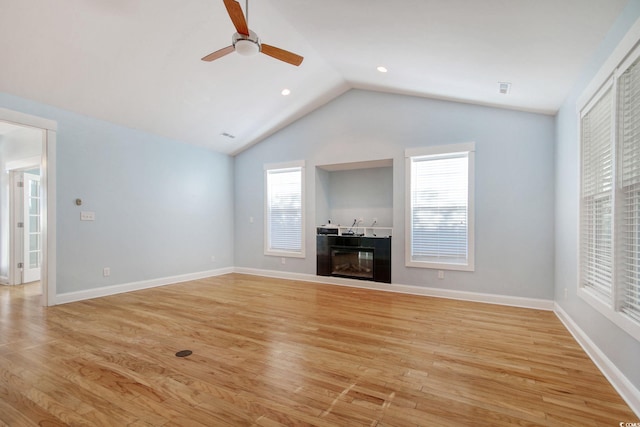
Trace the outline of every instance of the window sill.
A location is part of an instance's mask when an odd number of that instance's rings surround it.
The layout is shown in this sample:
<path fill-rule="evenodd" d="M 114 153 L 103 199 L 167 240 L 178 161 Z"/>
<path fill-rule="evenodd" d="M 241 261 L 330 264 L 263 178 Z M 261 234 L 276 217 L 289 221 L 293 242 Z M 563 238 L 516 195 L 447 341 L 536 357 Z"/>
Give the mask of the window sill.
<path fill-rule="evenodd" d="M 265 256 L 283 257 L 288 258 L 304 258 L 306 257 L 304 252 L 298 252 L 282 251 L 266 250 L 264 253 Z"/>
<path fill-rule="evenodd" d="M 406 267 L 422 268 L 429 269 L 443 270 L 464 271 L 475 271 L 474 264 L 463 264 L 443 263 L 439 263 L 424 261 L 414 261 L 408 260 L 405 264 Z"/>
<path fill-rule="evenodd" d="M 593 292 L 580 286 L 577 291 L 578 296 L 593 308 L 627 333 L 640 342 L 640 325 L 628 317 L 623 313 L 615 310 L 608 304 L 604 302 Z"/>

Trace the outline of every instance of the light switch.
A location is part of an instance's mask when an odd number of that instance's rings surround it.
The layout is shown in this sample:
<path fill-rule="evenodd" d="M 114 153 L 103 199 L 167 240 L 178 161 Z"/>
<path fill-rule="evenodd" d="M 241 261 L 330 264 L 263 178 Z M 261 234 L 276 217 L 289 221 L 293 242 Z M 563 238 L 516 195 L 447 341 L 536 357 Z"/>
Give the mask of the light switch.
<path fill-rule="evenodd" d="M 81 211 L 81 215 L 80 217 L 81 221 L 94 221 L 95 219 L 95 212 L 91 211 Z"/>

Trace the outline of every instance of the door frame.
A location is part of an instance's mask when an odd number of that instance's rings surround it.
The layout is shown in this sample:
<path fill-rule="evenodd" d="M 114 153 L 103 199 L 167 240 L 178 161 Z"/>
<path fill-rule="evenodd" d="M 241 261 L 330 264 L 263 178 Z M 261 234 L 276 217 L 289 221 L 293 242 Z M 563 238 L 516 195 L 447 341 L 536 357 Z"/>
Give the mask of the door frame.
<path fill-rule="evenodd" d="M 42 206 L 42 268 L 41 272 L 42 294 L 42 305 L 47 306 L 55 305 L 56 301 L 56 181 L 56 145 L 57 121 L 47 119 L 3 108 L 0 108 L 0 120 L 19 125 L 43 130 L 43 142 L 40 166 L 41 176 Z"/>

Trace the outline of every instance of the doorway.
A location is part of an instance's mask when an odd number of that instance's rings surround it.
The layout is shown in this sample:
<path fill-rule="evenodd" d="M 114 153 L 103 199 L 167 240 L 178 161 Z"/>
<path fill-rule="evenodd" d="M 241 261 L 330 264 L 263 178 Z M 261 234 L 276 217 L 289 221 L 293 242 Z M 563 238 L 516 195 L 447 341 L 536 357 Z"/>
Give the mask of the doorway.
<path fill-rule="evenodd" d="M 41 294 L 42 305 L 55 305 L 56 285 L 55 276 L 55 166 L 56 122 L 6 109 L 0 108 L 0 282 L 4 285 L 31 282 L 31 290 L 37 285 Z"/>
<path fill-rule="evenodd" d="M 42 255 L 42 232 L 43 228 L 40 165 L 40 156 L 32 158 L 33 163 L 25 170 L 13 170 L 8 167 L 9 177 L 9 226 L 12 227 L 10 231 L 8 269 L 8 285 L 15 286 L 40 281 L 41 277 Z M 7 224 L 6 219 L 2 218 L 2 223 Z"/>
<path fill-rule="evenodd" d="M 2 159 L 0 163 L 6 174 L 0 180 L 3 195 L 0 199 L 0 229 L 3 233 L 1 254 L 3 269 L 9 274 L 5 284 L 16 286 L 40 280 L 40 267 L 42 262 L 41 239 L 42 223 L 40 189 L 40 171 L 44 134 L 43 130 L 4 122 L 0 122 L 0 151 Z M 9 236 L 7 245 L 7 231 Z"/>

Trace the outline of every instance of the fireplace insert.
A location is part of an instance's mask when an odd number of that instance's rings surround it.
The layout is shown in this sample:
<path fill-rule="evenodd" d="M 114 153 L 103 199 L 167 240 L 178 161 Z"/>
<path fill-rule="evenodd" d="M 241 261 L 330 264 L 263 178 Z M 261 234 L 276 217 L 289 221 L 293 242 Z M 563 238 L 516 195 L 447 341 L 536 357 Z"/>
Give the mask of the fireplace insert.
<path fill-rule="evenodd" d="M 383 237 L 341 236 L 333 235 L 317 235 L 317 274 L 321 276 L 334 276 L 373 281 L 391 283 L 391 237 Z"/>
<path fill-rule="evenodd" d="M 374 279 L 374 267 L 373 263 L 374 255 L 374 249 L 372 248 L 331 247 L 331 274 L 349 277 L 354 277 L 372 280 Z"/>

